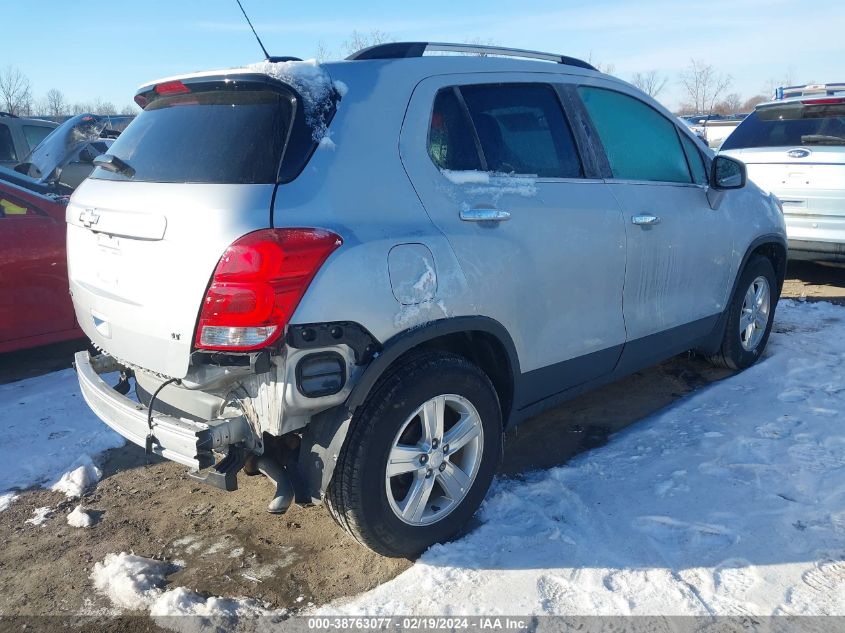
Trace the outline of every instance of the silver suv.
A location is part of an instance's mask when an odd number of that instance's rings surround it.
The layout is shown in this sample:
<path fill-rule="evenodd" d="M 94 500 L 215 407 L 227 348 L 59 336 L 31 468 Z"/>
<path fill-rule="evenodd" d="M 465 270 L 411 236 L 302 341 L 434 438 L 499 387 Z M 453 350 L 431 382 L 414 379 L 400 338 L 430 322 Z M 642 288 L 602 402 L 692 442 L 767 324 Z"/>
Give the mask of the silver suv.
<path fill-rule="evenodd" d="M 67 211 L 70 284 L 79 323 L 102 354 L 79 353 L 75 361 L 84 398 L 105 423 L 148 451 L 186 465 L 208 483 L 234 490 L 237 472 L 267 475 L 276 485 L 268 510 L 283 513 L 291 503 L 326 503 L 339 524 L 363 544 L 387 556 L 409 556 L 455 534 L 478 508 L 498 467 L 504 429 L 574 395 L 686 350 L 697 350 L 737 370 L 755 363 L 766 345 L 785 270 L 787 244 L 778 201 L 747 182 L 741 162 L 713 155 L 678 119 L 642 92 L 575 59 L 544 53 L 416 42 L 372 47 L 336 64 L 271 60 L 251 67 L 165 79 L 141 87 L 135 99 L 144 108 L 73 196 Z M 483 55 L 423 55 L 431 50 Z"/>
<path fill-rule="evenodd" d="M 845 261 L 845 83 L 789 87 L 778 91 L 778 99 L 758 105 L 727 139 L 719 152 L 740 159 L 747 164 L 749 177 L 762 188 L 776 194 L 783 204 L 789 241 L 789 258 L 822 261 Z"/>

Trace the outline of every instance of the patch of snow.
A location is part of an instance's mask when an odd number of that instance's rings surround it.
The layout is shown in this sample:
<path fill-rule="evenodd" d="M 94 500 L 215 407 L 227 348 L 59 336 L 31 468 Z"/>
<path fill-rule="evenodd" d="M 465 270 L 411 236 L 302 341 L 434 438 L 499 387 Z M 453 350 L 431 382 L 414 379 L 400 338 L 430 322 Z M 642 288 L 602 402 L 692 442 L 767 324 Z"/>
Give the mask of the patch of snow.
<path fill-rule="evenodd" d="M 334 82 L 322 66 L 314 59 L 302 61 L 274 62 L 266 61 L 251 65 L 250 69 L 273 77 L 295 89 L 303 97 L 307 125 L 313 129 L 313 140 L 320 143 L 327 133 L 327 118 L 332 106 L 331 99 L 335 92 L 340 93 L 337 86 L 338 82 Z"/>
<path fill-rule="evenodd" d="M 471 184 L 490 184 L 490 173 L 476 170 L 456 171 L 452 170 L 442 169 L 441 172 L 449 181 L 456 185 Z"/>
<path fill-rule="evenodd" d="M 67 524 L 73 527 L 85 528 L 93 526 L 93 517 L 84 509 L 82 505 L 77 505 L 72 512 L 67 515 Z"/>
<path fill-rule="evenodd" d="M 524 615 L 845 615 L 845 427 L 842 423 L 845 406 L 845 308 L 824 303 L 806 303 L 784 300 L 778 306 L 775 328 L 765 357 L 750 369 L 704 388 L 615 435 L 606 446 L 581 454 L 563 466 L 525 475 L 518 480 L 497 479 L 479 512 L 481 526 L 457 541 L 432 547 L 407 572 L 361 596 L 319 608 L 315 614 L 420 615 L 497 614 Z"/>
<path fill-rule="evenodd" d="M 1 495 L 0 496 L 0 512 L 6 510 L 18 497 L 18 495 L 14 493 L 6 493 Z"/>
<path fill-rule="evenodd" d="M 466 185 L 471 185 L 464 190 L 469 196 L 492 196 L 493 200 L 497 200 L 506 194 L 519 195 L 525 197 L 534 197 L 537 193 L 536 182 L 537 176 L 516 174 L 508 174 L 493 172 L 484 172 L 476 170 L 459 171 L 441 170 L 442 174 L 453 184 L 461 186 Z"/>
<path fill-rule="evenodd" d="M 319 149 L 335 150 L 337 146 L 331 138 L 330 131 L 326 130 L 324 134 L 320 140 L 318 146 Z"/>
<path fill-rule="evenodd" d="M 341 98 L 345 97 L 349 89 L 347 84 L 339 80 L 335 80 L 333 83 L 335 90 Z"/>
<path fill-rule="evenodd" d="M 414 284 L 413 287 L 416 296 L 423 297 L 433 297 L 435 293 L 437 285 L 437 276 L 435 271 L 430 262 L 427 258 L 423 258 L 423 262 L 425 266 L 425 270 Z"/>
<path fill-rule="evenodd" d="M 113 605 L 121 610 L 148 611 L 159 626 L 179 631 L 225 631 L 236 630 L 239 619 L 251 619 L 259 616 L 278 620 L 288 615 L 286 609 L 273 610 L 257 600 L 249 598 L 234 598 L 206 597 L 183 587 L 163 589 L 167 581 L 167 575 L 177 570 L 174 565 L 124 552 L 119 554 L 108 554 L 103 561 L 95 564 L 91 576 L 96 589 L 109 598 Z M 172 617 L 186 615 L 201 616 L 200 620 Z"/>
<path fill-rule="evenodd" d="M 47 518 L 52 515 L 52 508 L 48 507 L 37 507 L 33 512 L 33 516 L 29 519 L 25 520 L 25 523 L 30 524 L 37 526 L 41 525 L 45 522 Z"/>
<path fill-rule="evenodd" d="M 91 576 L 95 588 L 107 596 L 115 606 L 122 609 L 135 610 L 149 609 L 161 594 L 159 587 L 165 583 L 167 574 L 173 571 L 172 566 L 167 563 L 123 552 L 119 554 L 107 554 L 103 562 L 95 563 Z"/>
<path fill-rule="evenodd" d="M 43 376 L 0 385 L 0 408 L 4 413 L 0 428 L 0 451 L 7 455 L 13 455 L 17 458 L 0 461 L 0 494 L 33 486 L 47 486 L 84 462 L 85 458 L 124 444 L 125 440 L 98 419 L 82 399 L 75 371 L 68 369 Z"/>
<path fill-rule="evenodd" d="M 97 483 L 102 476 L 102 472 L 93 462 L 90 456 L 84 455 L 77 460 L 78 466 L 75 468 L 63 474 L 59 480 L 51 486 L 51 490 L 64 493 L 69 498 L 76 498 L 81 497 L 86 490 Z"/>

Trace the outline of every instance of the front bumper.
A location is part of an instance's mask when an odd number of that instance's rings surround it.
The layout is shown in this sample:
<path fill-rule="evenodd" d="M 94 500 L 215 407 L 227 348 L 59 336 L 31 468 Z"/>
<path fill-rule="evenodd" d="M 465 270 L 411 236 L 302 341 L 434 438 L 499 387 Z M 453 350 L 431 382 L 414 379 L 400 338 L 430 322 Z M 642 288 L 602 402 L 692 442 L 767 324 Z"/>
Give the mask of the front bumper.
<path fill-rule="evenodd" d="M 207 468 L 216 462 L 211 450 L 234 444 L 245 439 L 249 431 L 249 426 L 243 417 L 215 420 L 206 423 L 162 414 L 154 413 L 152 417 L 152 452 L 168 459 L 195 469 Z M 148 420 L 149 408 L 117 392 L 102 379 L 99 375 L 126 369 L 108 355 L 92 356 L 83 350 L 75 355 L 74 361 L 83 397 L 95 414 L 111 428 L 131 442 L 144 447 L 150 431 Z"/>

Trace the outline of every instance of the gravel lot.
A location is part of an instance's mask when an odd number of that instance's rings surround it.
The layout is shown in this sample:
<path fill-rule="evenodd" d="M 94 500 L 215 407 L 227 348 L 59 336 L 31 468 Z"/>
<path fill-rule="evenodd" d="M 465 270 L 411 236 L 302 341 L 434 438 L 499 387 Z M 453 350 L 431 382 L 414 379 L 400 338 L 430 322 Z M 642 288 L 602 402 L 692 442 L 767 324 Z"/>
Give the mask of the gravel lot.
<path fill-rule="evenodd" d="M 142 556 L 185 561 L 184 569 L 170 578 L 171 582 L 214 595 L 257 597 L 276 607 L 300 608 L 310 603 L 319 605 L 336 598 L 360 593 L 395 576 L 410 565 L 410 561 L 380 558 L 352 541 L 335 525 L 322 507 L 292 508 L 285 516 L 270 516 L 264 512 L 273 487 L 261 477 L 240 477 L 241 490 L 230 494 L 192 482 L 179 465 L 146 456 L 136 446 L 107 451 L 100 459 L 104 473 L 102 481 L 81 501 L 96 514 L 97 523 L 91 530 L 68 527 L 65 516 L 76 504 L 58 493 L 40 489 L 25 491 L 0 517 L 4 545 L 0 560 L 0 614 L 105 614 L 111 605 L 94 590 L 89 576 L 93 564 L 111 553 L 130 551 Z M 565 463 L 574 453 L 602 444 L 607 435 L 662 408 L 700 386 L 728 375 L 695 358 L 681 356 L 570 402 L 524 423 L 507 437 L 502 476 L 519 477 L 521 472 Z M 845 270 L 797 262 L 791 266 L 783 296 L 845 303 Z M 80 342 L 22 353 L 0 355 L 0 382 L 9 382 L 67 367 L 72 352 L 85 346 Z M 53 507 L 53 513 L 40 527 L 25 523 L 36 507 Z M 150 630 L 150 620 L 135 619 L 122 630 Z"/>

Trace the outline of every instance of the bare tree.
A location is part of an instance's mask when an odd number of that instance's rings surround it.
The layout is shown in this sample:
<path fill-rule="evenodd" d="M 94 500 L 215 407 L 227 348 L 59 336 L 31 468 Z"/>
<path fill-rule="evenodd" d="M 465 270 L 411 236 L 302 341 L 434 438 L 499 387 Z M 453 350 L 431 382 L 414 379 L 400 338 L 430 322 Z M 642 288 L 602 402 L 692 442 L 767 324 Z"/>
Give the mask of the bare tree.
<path fill-rule="evenodd" d="M 332 53 L 328 48 L 324 42 L 320 40 L 317 45 L 314 56 L 317 62 L 321 63 L 326 61 L 334 57 Z"/>
<path fill-rule="evenodd" d="M 45 113 L 53 117 L 57 117 L 65 115 L 67 113 L 68 107 L 63 94 L 60 90 L 53 88 L 46 93 L 45 99 L 42 107 Z"/>
<path fill-rule="evenodd" d="M 713 66 L 705 63 L 701 60 L 692 59 L 688 68 L 681 75 L 680 80 L 688 95 L 689 105 L 698 113 L 710 113 L 720 97 L 731 83 L 731 76 L 717 72 Z"/>
<path fill-rule="evenodd" d="M 631 80 L 632 84 L 653 98 L 656 98 L 663 90 L 668 82 L 668 78 L 660 75 L 655 69 L 650 71 L 641 73 L 639 72 L 634 75 Z"/>
<path fill-rule="evenodd" d="M 498 42 L 491 39 L 485 39 L 478 37 L 472 37 L 474 38 L 465 39 L 464 44 L 471 46 L 499 46 Z M 467 55 L 474 56 L 484 57 L 488 57 L 490 53 L 482 52 L 476 53 L 467 53 Z"/>
<path fill-rule="evenodd" d="M 612 74 L 615 70 L 615 65 L 612 63 L 604 63 L 596 61 L 593 61 L 593 55 L 591 51 L 588 56 L 586 61 L 590 64 L 600 72 L 607 74 Z"/>
<path fill-rule="evenodd" d="M 97 98 L 93 105 L 93 113 L 101 115 L 117 115 L 117 108 L 110 102 L 101 100 L 100 98 Z"/>
<path fill-rule="evenodd" d="M 32 96 L 30 83 L 27 77 L 20 72 L 16 67 L 10 65 L 0 72 L 0 109 L 14 115 L 30 115 L 32 108 Z"/>
<path fill-rule="evenodd" d="M 384 32 L 377 29 L 372 29 L 369 33 L 365 33 L 353 30 L 349 38 L 343 42 L 342 48 L 345 56 L 349 55 L 364 48 L 392 41 L 393 37 Z"/>
<path fill-rule="evenodd" d="M 127 104 L 121 109 L 119 113 L 121 115 L 137 115 L 139 112 L 138 107 L 131 104 Z"/>
<path fill-rule="evenodd" d="M 723 98 L 718 104 L 716 104 L 713 110 L 719 114 L 733 114 L 739 112 L 742 107 L 742 101 L 740 95 L 736 93 L 730 93 Z"/>
<path fill-rule="evenodd" d="M 742 105 L 741 110 L 747 112 L 753 110 L 757 104 L 770 100 L 770 96 L 760 95 L 756 95 L 746 100 Z"/>

